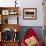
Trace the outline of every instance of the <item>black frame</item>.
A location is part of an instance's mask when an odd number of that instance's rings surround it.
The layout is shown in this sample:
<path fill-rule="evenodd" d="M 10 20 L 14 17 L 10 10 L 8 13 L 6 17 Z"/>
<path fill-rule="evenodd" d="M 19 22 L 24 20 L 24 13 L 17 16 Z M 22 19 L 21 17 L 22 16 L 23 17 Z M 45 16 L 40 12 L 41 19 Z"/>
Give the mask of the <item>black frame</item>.
<path fill-rule="evenodd" d="M 37 8 L 23 8 L 23 19 L 26 20 L 36 20 L 37 18 Z M 33 16 L 35 16 L 31 18 L 31 16 L 29 19 L 28 15 L 26 19 L 25 17 L 25 12 L 27 15 L 31 14 L 29 15 L 34 14 Z M 35 12 L 33 11 L 32 13 L 31 10 L 35 10 Z"/>

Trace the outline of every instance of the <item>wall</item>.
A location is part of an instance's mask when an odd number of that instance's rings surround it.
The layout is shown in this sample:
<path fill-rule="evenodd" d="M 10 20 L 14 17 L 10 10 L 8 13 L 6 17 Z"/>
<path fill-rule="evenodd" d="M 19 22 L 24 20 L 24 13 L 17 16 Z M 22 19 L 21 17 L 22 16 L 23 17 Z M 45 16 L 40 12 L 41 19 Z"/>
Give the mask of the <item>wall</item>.
<path fill-rule="evenodd" d="M 20 19 L 19 17 L 20 25 L 25 26 L 42 26 L 43 24 L 43 11 L 42 0 L 23 0 L 25 1 L 22 0 L 17 2 L 20 2 L 20 9 L 21 7 L 20 14 Z M 37 20 L 23 20 L 23 15 L 22 17 L 23 13 L 23 8 L 28 8 L 26 7 L 31 8 L 37 8 Z M 21 3 L 21 1 L 22 1 L 22 2 Z M 20 20 L 21 20 L 22 21 L 20 21 Z"/>
<path fill-rule="evenodd" d="M 42 6 L 42 2 L 44 2 L 42 0 L 17 0 L 18 1 L 18 5 L 17 6 L 19 6 L 19 14 L 20 16 L 19 16 L 19 24 L 20 24 L 20 26 L 35 26 L 34 28 L 36 29 L 36 31 L 38 33 L 38 37 L 39 37 L 41 42 L 42 42 L 43 39 L 40 38 L 43 38 L 43 30 L 42 30 L 42 26 L 44 26 L 44 23 L 43 23 L 44 21 L 43 20 L 44 20 L 44 16 L 43 16 L 43 6 Z M 25 20 L 23 19 L 23 8 L 37 8 L 37 19 L 36 20 Z M 15 0 L 13 1 L 13 0 L 0 0 L 0 6 L 3 7 L 5 6 L 5 7 L 15 6 L 15 3 L 14 3 Z M 9 23 L 10 23 L 12 17 L 10 16 L 10 17 L 8 17 L 9 18 Z M 16 22 L 14 21 L 15 20 L 15 16 L 12 22 Z M 23 33 L 23 31 L 19 33 Z M 38 29 L 37 26 L 38 26 Z M 40 27 L 41 27 L 41 28 Z M 40 29 L 39 28 L 40 28 Z M 39 29 L 39 30 L 38 30 Z M 39 36 L 40 35 L 40 36 Z"/>
<path fill-rule="evenodd" d="M 43 17 L 43 11 L 42 0 L 17 0 L 17 1 L 19 8 L 19 16 L 20 14 L 19 18 L 19 22 L 20 26 L 43 26 L 44 22 L 43 24 L 43 19 L 44 15 Z M 37 8 L 37 20 L 24 20 L 23 17 L 23 8 Z M 6 6 L 4 7 L 15 6 L 15 5 L 14 1 L 16 0 L 8 0 L 10 1 L 6 0 L 0 0 L 0 6 L 2 7 Z M 9 21 L 10 19 L 11 18 L 13 17 L 9 17 Z M 13 22 L 14 22 L 14 21 L 13 20 Z"/>

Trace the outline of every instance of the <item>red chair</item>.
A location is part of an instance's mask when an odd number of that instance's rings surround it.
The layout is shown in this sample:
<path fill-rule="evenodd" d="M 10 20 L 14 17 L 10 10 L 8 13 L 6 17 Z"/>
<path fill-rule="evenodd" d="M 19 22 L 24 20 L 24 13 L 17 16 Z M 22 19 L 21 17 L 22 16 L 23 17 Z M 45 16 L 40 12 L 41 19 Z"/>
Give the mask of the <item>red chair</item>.
<path fill-rule="evenodd" d="M 24 35 L 24 37 L 22 39 L 21 46 L 27 46 L 27 45 L 25 41 L 27 39 L 33 36 L 37 39 L 37 35 L 36 34 L 32 28 L 28 28 Z M 38 41 L 36 45 L 34 46 L 41 46 L 41 45 L 38 40 L 36 41 Z"/>

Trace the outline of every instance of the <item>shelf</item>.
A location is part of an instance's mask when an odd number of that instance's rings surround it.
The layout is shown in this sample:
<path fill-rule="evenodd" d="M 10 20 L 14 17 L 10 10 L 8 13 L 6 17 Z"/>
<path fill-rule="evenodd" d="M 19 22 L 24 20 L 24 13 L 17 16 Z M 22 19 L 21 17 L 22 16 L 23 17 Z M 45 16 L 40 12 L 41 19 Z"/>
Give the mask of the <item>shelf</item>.
<path fill-rule="evenodd" d="M 9 40 L 11 41 L 2 41 L 5 43 L 10 43 L 14 42 L 15 43 L 20 41 L 18 40 L 14 40 L 16 41 Z"/>
<path fill-rule="evenodd" d="M 19 7 L 0 7 L 0 24 L 12 24 L 12 22 L 15 19 L 14 23 L 13 24 L 18 24 L 18 16 L 19 14 L 18 14 Z M 11 18 L 9 22 L 9 15 L 10 17 L 14 17 L 14 19 L 12 20 Z M 11 23 L 9 23 L 11 21 Z M 15 19 L 16 18 L 16 19 Z M 11 20 L 12 20 L 12 21 Z"/>
<path fill-rule="evenodd" d="M 18 16 L 2 16 L 2 20 L 1 23 L 4 24 L 18 24 Z"/>
<path fill-rule="evenodd" d="M 13 41 L 9 42 L 2 42 L 3 46 L 18 46 L 18 42 L 16 40 L 15 42 Z"/>
<path fill-rule="evenodd" d="M 1 43 L 0 46 L 18 46 L 18 42 L 20 41 L 18 40 L 18 32 L 19 32 L 20 27 L 18 23 L 18 15 L 20 14 L 18 13 L 19 7 L 0 7 L 0 36 L 1 38 L 0 38 L 0 42 Z M 14 21 L 14 24 L 13 21 Z M 16 39 L 14 40 L 14 39 Z M 10 17 L 11 17 L 11 18 Z M 5 31 L 6 31 L 6 32 Z M 13 31 L 13 32 L 12 32 Z M 6 34 L 5 33 L 6 33 Z M 5 35 L 4 35 L 5 34 Z M 6 35 L 6 36 L 5 35 Z M 16 36 L 16 37 L 15 37 Z M 7 37 L 7 38 L 6 37 Z M 7 41 L 8 40 L 8 41 Z"/>
<path fill-rule="evenodd" d="M 2 16 L 5 15 L 7 16 L 12 15 L 17 15 L 18 17 L 18 13 L 19 7 L 0 7 L 0 13 Z"/>
<path fill-rule="evenodd" d="M 14 31 L 16 29 L 18 33 L 20 27 L 19 26 L 18 24 L 14 25 L 16 24 L 0 24 L 1 30 L 1 31 L 6 28 L 12 29 Z"/>

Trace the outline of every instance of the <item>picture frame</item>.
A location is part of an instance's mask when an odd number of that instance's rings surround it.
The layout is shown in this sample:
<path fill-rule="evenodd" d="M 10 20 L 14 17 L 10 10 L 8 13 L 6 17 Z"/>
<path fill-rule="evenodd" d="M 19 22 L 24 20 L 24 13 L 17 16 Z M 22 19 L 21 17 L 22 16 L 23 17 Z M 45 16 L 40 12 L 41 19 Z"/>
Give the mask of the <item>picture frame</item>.
<path fill-rule="evenodd" d="M 2 15 L 9 15 L 9 10 L 2 10 Z"/>
<path fill-rule="evenodd" d="M 36 20 L 37 18 L 37 8 L 24 8 L 23 11 L 23 19 L 28 20 Z"/>
<path fill-rule="evenodd" d="M 17 15 L 18 13 L 18 12 L 14 10 L 10 10 L 9 13 L 11 15 Z"/>

